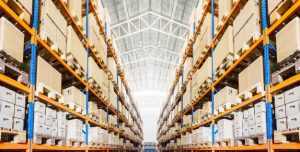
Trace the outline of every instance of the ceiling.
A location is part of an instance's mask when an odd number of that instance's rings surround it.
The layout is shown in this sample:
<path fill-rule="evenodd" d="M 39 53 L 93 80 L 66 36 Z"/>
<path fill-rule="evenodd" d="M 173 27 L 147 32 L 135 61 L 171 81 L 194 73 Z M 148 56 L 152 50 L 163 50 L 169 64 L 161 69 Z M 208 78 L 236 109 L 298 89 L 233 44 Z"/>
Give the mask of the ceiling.
<path fill-rule="evenodd" d="M 118 47 L 118 51 L 121 61 L 121 65 L 125 72 L 126 78 L 133 93 L 133 95 L 139 106 L 144 125 L 147 124 L 147 120 L 152 120 L 151 123 L 156 125 L 156 121 L 149 119 L 155 117 L 157 121 L 159 110 L 163 102 L 165 102 L 167 93 L 175 76 L 175 71 L 179 64 L 180 56 L 186 37 L 189 32 L 189 25 L 191 13 L 196 2 L 196 0 L 102 0 L 103 6 L 107 8 L 111 21 L 111 31 Z M 156 135 L 156 128 L 153 128 L 153 133 L 150 134 Z M 145 140 L 150 139 L 146 134 L 145 136 Z M 154 104 L 149 105 L 149 102 Z M 143 131 L 147 134 L 146 130 Z"/>

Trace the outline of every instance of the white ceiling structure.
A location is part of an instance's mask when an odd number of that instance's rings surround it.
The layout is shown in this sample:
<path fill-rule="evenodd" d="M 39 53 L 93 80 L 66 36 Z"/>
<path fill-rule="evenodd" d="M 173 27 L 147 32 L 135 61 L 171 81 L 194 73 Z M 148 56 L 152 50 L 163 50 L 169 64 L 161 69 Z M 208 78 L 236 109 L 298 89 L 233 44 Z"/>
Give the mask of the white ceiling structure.
<path fill-rule="evenodd" d="M 189 25 L 190 17 L 196 0 L 102 0 L 104 7 L 106 7 L 111 20 L 111 32 L 115 38 L 118 49 L 122 67 L 125 71 L 126 77 L 135 99 L 139 106 L 142 118 L 144 122 L 144 134 L 145 141 L 155 141 L 156 128 L 151 127 L 150 133 L 149 130 L 148 124 L 156 124 L 160 107 L 165 100 L 168 91 L 174 78 L 176 70 L 180 61 L 180 56 L 186 37 L 189 32 Z M 156 120 L 152 120 L 154 116 Z M 149 103 L 154 103 L 150 105 Z"/>

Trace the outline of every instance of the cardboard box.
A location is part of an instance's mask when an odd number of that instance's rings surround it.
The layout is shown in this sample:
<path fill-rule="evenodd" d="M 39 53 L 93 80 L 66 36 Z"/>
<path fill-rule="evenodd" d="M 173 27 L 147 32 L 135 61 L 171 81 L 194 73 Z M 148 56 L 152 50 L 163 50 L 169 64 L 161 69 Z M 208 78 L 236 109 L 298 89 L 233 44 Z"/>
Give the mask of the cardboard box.
<path fill-rule="evenodd" d="M 26 96 L 21 94 L 16 93 L 16 100 L 15 104 L 18 106 L 25 108 L 26 102 Z"/>
<path fill-rule="evenodd" d="M 67 88 L 62 91 L 64 96 L 64 102 L 67 103 L 74 103 L 76 105 L 83 107 L 85 107 L 85 98 L 85 94 L 80 91 L 80 90 L 73 86 Z M 84 101 L 82 101 L 83 99 Z"/>
<path fill-rule="evenodd" d="M 67 45 L 66 50 L 67 56 L 71 55 L 75 58 L 70 60 L 77 60 L 77 61 L 83 70 L 86 71 L 86 55 L 85 48 L 75 32 L 72 26 L 70 24 L 67 28 Z"/>
<path fill-rule="evenodd" d="M 300 49 L 300 39 L 299 34 L 300 36 L 300 19 L 297 17 L 295 17 L 295 18 L 282 28 L 276 35 L 276 46 L 277 58 L 277 62 L 279 63 L 283 61 L 287 58 L 292 55 Z M 286 45 L 287 39 L 289 40 L 289 45 Z"/>
<path fill-rule="evenodd" d="M 269 0 L 267 1 L 268 3 L 267 2 L 268 8 L 268 14 L 270 15 L 276 8 L 281 2 L 286 1 L 288 0 Z"/>
<path fill-rule="evenodd" d="M 237 91 L 237 90 L 231 87 L 227 86 L 226 86 L 223 88 L 215 94 L 215 109 L 219 108 L 218 107 L 223 105 L 227 103 L 235 104 L 236 102 L 235 97 L 236 99 Z"/>
<path fill-rule="evenodd" d="M 7 129 L 11 129 L 13 126 L 13 119 L 12 115 L 8 116 L 10 115 L 3 115 L 1 112 L 0 114 L 0 127 L 7 128 Z"/>
<path fill-rule="evenodd" d="M 279 107 L 275 107 L 275 115 L 276 119 L 278 119 L 286 117 L 286 107 L 285 106 L 281 106 Z"/>
<path fill-rule="evenodd" d="M 36 123 L 45 124 L 46 120 L 46 118 L 45 114 L 37 112 L 35 113 L 34 114 L 34 123 Z"/>
<path fill-rule="evenodd" d="M 287 119 L 285 116 L 284 118 L 276 119 L 276 122 L 277 130 L 280 131 L 287 129 Z"/>
<path fill-rule="evenodd" d="M 11 103 L 5 101 L 1 101 L 0 99 L 0 115 L 12 116 L 11 117 L 14 115 L 15 105 Z"/>
<path fill-rule="evenodd" d="M 43 103 L 39 101 L 35 101 L 34 112 L 36 113 L 37 112 L 45 114 L 46 105 Z"/>
<path fill-rule="evenodd" d="M 1 17 L 0 20 L 0 50 L 2 50 L 7 54 L 13 58 L 17 61 L 21 63 L 23 62 L 24 43 L 24 34 L 16 27 L 9 21 L 4 17 Z"/>
<path fill-rule="evenodd" d="M 291 116 L 295 115 L 300 114 L 300 100 L 299 100 L 297 101 L 296 101 L 286 104 L 286 114 L 287 116 Z"/>
<path fill-rule="evenodd" d="M 25 117 L 25 109 L 26 108 L 22 107 L 15 105 L 14 108 L 15 106 L 14 113 L 14 117 L 17 118 L 24 119 Z"/>
<path fill-rule="evenodd" d="M 14 118 L 13 119 L 13 129 L 20 131 L 23 131 L 24 125 L 24 119 Z"/>
<path fill-rule="evenodd" d="M 300 127 L 300 114 L 295 114 L 297 115 L 289 116 L 287 117 L 287 121 L 288 127 L 289 129 L 296 128 Z"/>
<path fill-rule="evenodd" d="M 67 139 L 74 139 L 81 140 L 82 132 L 83 122 L 81 120 L 77 119 L 71 119 L 73 120 L 68 120 L 67 131 Z"/>
<path fill-rule="evenodd" d="M 220 40 L 217 44 L 216 49 L 215 47 L 214 60 L 214 68 L 213 66 L 215 73 L 217 69 L 222 63 L 224 63 L 223 61 L 226 60 L 225 62 L 228 60 L 231 61 L 229 60 L 233 61 L 234 46 L 233 45 L 233 31 L 232 26 L 228 26 L 225 32 Z"/>
<path fill-rule="evenodd" d="M 281 94 L 275 96 L 274 98 L 275 102 L 274 100 L 275 107 L 277 107 L 285 105 L 285 97 L 284 99 L 285 93 L 281 93 Z"/>
<path fill-rule="evenodd" d="M 55 69 L 46 61 L 41 57 L 39 55 L 37 58 L 37 83 L 41 83 L 46 86 L 55 91 L 58 93 L 61 93 L 61 86 L 62 76 L 60 72 L 59 72 Z"/>
<path fill-rule="evenodd" d="M 46 129 L 45 125 L 41 123 L 36 123 L 35 121 L 34 126 L 34 133 L 43 134 L 45 133 Z"/>
<path fill-rule="evenodd" d="M 15 104 L 16 100 L 16 95 L 15 91 L 9 89 L 4 87 L 0 86 L 0 100 L 8 102 L 12 104 Z"/>
<path fill-rule="evenodd" d="M 58 128 L 53 126 L 52 125 L 51 132 L 51 136 L 55 137 L 58 136 Z"/>
<path fill-rule="evenodd" d="M 255 116 L 254 120 L 255 118 L 255 124 L 265 123 L 266 121 L 266 116 L 265 112 L 260 112 L 262 113 L 256 113 Z"/>
<path fill-rule="evenodd" d="M 82 1 L 67 0 L 67 6 L 70 12 L 73 16 L 74 18 L 75 16 L 76 20 L 81 21 L 82 15 Z"/>
<path fill-rule="evenodd" d="M 50 136 L 52 133 L 52 126 L 45 125 L 45 130 L 44 134 Z"/>
<path fill-rule="evenodd" d="M 113 75 L 113 79 L 116 83 L 117 79 L 117 67 L 115 62 L 113 58 L 111 57 L 109 57 L 108 60 L 108 65 L 107 63 L 108 68 L 112 74 Z"/>
<path fill-rule="evenodd" d="M 233 5 L 232 2 L 232 0 L 221 0 L 219 1 L 218 2 L 219 9 L 218 12 L 218 16 L 220 20 L 219 19 L 219 23 L 222 19 L 222 18 L 227 17 L 231 10 Z"/>
<path fill-rule="evenodd" d="M 299 100 L 300 100 L 300 86 L 293 88 L 289 90 L 285 91 L 284 95 L 285 103 L 286 104 Z"/>
<path fill-rule="evenodd" d="M 254 105 L 255 109 L 255 114 L 258 113 L 267 111 L 266 110 L 266 102 L 265 101 L 261 101 L 259 102 Z"/>
<path fill-rule="evenodd" d="M 199 70 L 198 70 L 200 74 L 200 77 L 198 79 L 200 85 L 204 83 L 205 80 L 210 79 L 211 79 L 212 71 L 211 72 L 212 61 L 211 57 L 208 57 Z"/>

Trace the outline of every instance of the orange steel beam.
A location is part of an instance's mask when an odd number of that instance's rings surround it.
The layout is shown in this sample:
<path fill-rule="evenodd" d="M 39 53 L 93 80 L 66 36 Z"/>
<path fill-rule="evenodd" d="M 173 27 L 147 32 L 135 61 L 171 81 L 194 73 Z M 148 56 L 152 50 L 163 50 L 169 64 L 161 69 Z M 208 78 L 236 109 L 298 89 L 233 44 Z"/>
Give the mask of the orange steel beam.
<path fill-rule="evenodd" d="M 282 82 L 281 82 L 276 85 L 271 87 L 270 89 L 270 93 L 273 93 L 287 87 L 296 83 L 300 81 L 300 74 L 298 74 L 296 75 L 291 77 L 287 79 Z"/>
<path fill-rule="evenodd" d="M 0 142 L 0 149 L 3 150 L 9 150 L 7 149 L 12 150 L 25 150 L 30 147 L 28 146 L 30 145 L 26 144 L 11 143 L 9 143 L 11 142 Z"/>

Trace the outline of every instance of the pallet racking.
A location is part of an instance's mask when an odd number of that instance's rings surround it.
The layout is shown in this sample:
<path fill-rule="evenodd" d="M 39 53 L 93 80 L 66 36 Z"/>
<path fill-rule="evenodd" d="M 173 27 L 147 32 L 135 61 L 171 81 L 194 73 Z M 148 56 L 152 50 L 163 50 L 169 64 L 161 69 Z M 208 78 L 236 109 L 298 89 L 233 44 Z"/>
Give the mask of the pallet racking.
<path fill-rule="evenodd" d="M 119 106 L 115 109 L 106 101 L 101 97 L 88 85 L 87 81 L 88 75 L 86 75 L 86 80 L 83 80 L 72 68 L 68 66 L 66 62 L 62 60 L 56 52 L 50 48 L 50 46 L 37 35 L 37 32 L 39 20 L 38 13 L 39 15 L 39 0 L 33 0 L 33 14 L 32 18 L 33 20 L 32 27 L 23 21 L 5 2 L 1 0 L 0 3 L 0 9 L 12 20 L 18 24 L 31 38 L 31 54 L 30 58 L 31 62 L 30 67 L 30 85 L 26 86 L 3 74 L 0 74 L 1 82 L 26 94 L 28 94 L 28 125 L 27 129 L 28 135 L 28 142 L 25 144 L 5 143 L 0 143 L 0 149 L 27 150 L 25 151 L 40 150 L 82 150 L 87 151 L 91 150 L 95 151 L 106 150 L 106 151 L 113 150 L 140 150 L 137 148 L 121 148 L 103 147 L 99 148 L 79 147 L 57 146 L 39 145 L 31 143 L 33 138 L 34 101 L 38 99 L 43 101 L 61 110 L 66 111 L 75 116 L 85 121 L 86 127 L 86 133 L 88 130 L 88 125 L 98 126 L 112 132 L 118 133 L 122 137 L 129 140 L 134 143 L 136 147 L 141 146 L 143 138 L 142 131 L 142 123 L 140 115 L 132 96 L 123 72 L 121 68 L 115 51 L 112 44 L 107 35 L 106 30 L 102 24 L 96 7 L 93 0 L 85 0 L 85 6 L 83 10 L 87 14 L 91 12 L 94 14 L 100 28 L 100 32 L 104 39 L 108 48 L 108 52 L 115 60 L 117 67 L 117 71 L 109 71 L 104 63 L 102 59 L 96 58 L 95 51 L 88 42 L 88 25 L 84 35 L 76 23 L 74 18 L 70 13 L 62 0 L 58 0 L 56 1 L 61 7 L 65 14 L 71 21 L 73 27 L 79 34 L 83 41 L 82 42 L 86 49 L 87 57 L 88 60 L 89 52 L 100 68 L 104 70 L 107 75 L 111 78 L 112 72 L 116 72 L 121 78 L 122 83 L 124 83 L 126 89 L 126 93 L 129 95 L 130 103 L 133 107 L 133 109 L 130 108 L 130 105 L 126 104 L 124 99 L 120 98 L 121 92 L 117 84 L 114 85 L 115 91 L 116 89 L 118 98 L 117 105 L 119 105 L 119 99 L 125 106 L 134 120 L 138 127 L 138 129 L 134 129 L 125 117 L 123 117 L 119 110 Z M 54 60 L 56 60 L 67 72 L 73 76 L 75 80 L 85 87 L 86 97 L 86 113 L 82 114 L 49 98 L 45 95 L 36 93 L 35 89 L 36 65 L 36 57 L 38 45 L 46 50 Z M 118 120 L 118 128 L 119 126 L 119 122 L 123 122 L 139 137 L 137 138 L 131 137 L 121 132 L 117 129 L 91 119 L 88 115 L 88 109 L 89 93 L 97 98 L 100 104 L 106 107 L 107 113 L 111 113 L 117 116 Z M 88 132 L 85 141 L 86 145 L 88 145 Z M 86 18 L 88 24 L 88 15 Z"/>
<path fill-rule="evenodd" d="M 205 125 L 214 124 L 215 120 L 227 115 L 236 110 L 244 107 L 262 98 L 266 98 L 267 134 L 267 144 L 250 146 L 238 146 L 224 147 L 220 148 L 212 146 L 212 148 L 174 148 L 176 149 L 160 148 L 164 151 L 173 151 L 177 150 L 182 151 L 186 150 L 193 151 L 216 151 L 214 150 L 223 151 L 248 150 L 274 151 L 277 150 L 300 150 L 300 142 L 290 143 L 278 144 L 272 143 L 272 136 L 273 132 L 272 125 L 272 94 L 284 89 L 299 82 L 300 74 L 297 74 L 275 85 L 270 85 L 270 65 L 269 44 L 270 46 L 269 36 L 273 33 L 300 9 L 300 0 L 295 1 L 291 7 L 275 22 L 272 25 L 268 26 L 268 17 L 266 0 L 261 1 L 261 12 L 263 35 L 257 40 L 241 55 L 239 59 L 234 62 L 221 76 L 214 80 L 214 74 L 212 74 L 212 85 L 201 94 L 198 97 L 192 105 L 176 115 L 175 117 L 167 127 L 163 129 L 162 126 L 166 121 L 171 111 L 178 103 L 183 94 L 182 92 L 176 93 L 175 105 L 169 105 L 169 101 L 177 83 L 179 83 L 179 78 L 183 73 L 182 69 L 185 61 L 193 48 L 193 44 L 199 34 L 200 28 L 207 13 L 210 12 L 214 14 L 215 6 L 215 0 L 208 0 L 207 4 L 204 8 L 202 16 L 194 30 L 195 31 L 186 48 L 180 66 L 170 90 L 170 94 L 166 102 L 163 107 L 158 124 L 158 129 L 157 136 L 158 144 L 162 147 L 171 140 L 181 135 L 182 132 L 190 131 Z M 227 110 L 218 114 L 214 115 L 214 87 L 224 81 L 227 76 L 231 73 L 241 64 L 243 60 L 250 56 L 258 47 L 263 48 L 264 62 L 264 77 L 266 92 L 263 94 L 259 93 L 243 102 L 234 106 Z M 185 114 L 190 113 L 193 115 L 194 109 L 201 101 L 206 96 L 210 94 L 211 92 L 212 110 L 212 116 L 208 119 L 200 123 L 194 124 L 191 128 L 187 128 L 187 130 L 182 130 L 175 135 L 164 139 L 162 137 L 176 122 L 180 122 Z M 226 28 L 236 16 L 240 7 L 244 4 L 244 0 L 237 0 L 231 10 L 220 29 L 216 34 L 213 27 L 212 30 L 212 41 L 209 46 L 207 51 L 203 58 L 195 59 L 196 63 L 193 67 L 190 75 L 194 74 L 198 68 L 200 68 L 209 55 L 213 57 L 215 44 L 220 37 L 224 33 Z M 185 89 L 187 83 L 184 81 L 181 90 Z M 212 145 L 214 145 L 214 133 L 212 136 Z M 214 23 L 214 15 L 212 16 L 212 26 Z M 167 109 L 168 105 L 170 109 Z M 214 130 L 213 126 L 211 130 Z"/>

